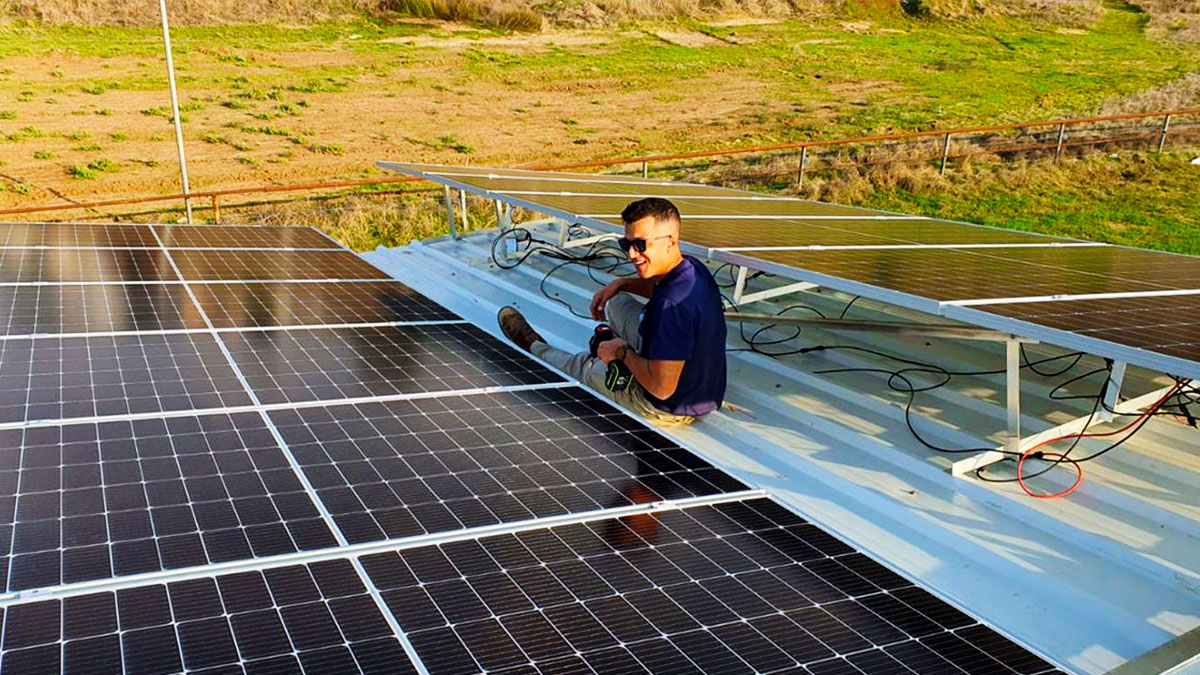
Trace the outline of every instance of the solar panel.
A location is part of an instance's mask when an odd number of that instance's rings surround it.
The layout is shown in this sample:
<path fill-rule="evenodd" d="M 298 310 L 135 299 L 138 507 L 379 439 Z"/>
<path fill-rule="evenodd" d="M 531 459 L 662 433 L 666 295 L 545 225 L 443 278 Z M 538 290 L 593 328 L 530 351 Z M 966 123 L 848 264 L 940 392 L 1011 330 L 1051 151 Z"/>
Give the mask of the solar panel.
<path fill-rule="evenodd" d="M 350 543 L 417 535 L 664 500 L 708 495 L 747 489 L 742 484 L 581 389 L 568 388 L 299 409 L 271 412 L 271 418 Z"/>
<path fill-rule="evenodd" d="M 4 631 L 0 668 L 5 674 L 49 673 L 79 674 L 204 672 L 209 673 L 279 673 L 416 674 L 415 667 L 353 566 L 343 559 L 309 564 L 147 585 L 9 606 L 3 613 Z"/>
<path fill-rule="evenodd" d="M 127 281 L 141 282 L 175 280 L 176 276 L 159 251 L 140 249 L 53 249 L 7 248 L 0 250 L 0 283 Z"/>
<path fill-rule="evenodd" d="M 520 352 L 471 325 L 439 324 L 256 332 L 248 331 L 221 336 L 258 398 L 266 404 L 448 391 L 560 382 L 562 378 Z"/>
<path fill-rule="evenodd" d="M 374 283 L 242 283 L 197 285 L 193 290 L 204 312 L 217 328 L 286 326 L 415 321 L 452 321 L 460 318 L 426 297 L 399 283 L 381 281 Z"/>
<path fill-rule="evenodd" d="M 0 247 L 15 247 L 47 246 L 52 247 L 113 247 L 158 248 L 158 242 L 149 226 L 129 224 L 0 224 Z"/>
<path fill-rule="evenodd" d="M 677 505 L 755 495 L 730 475 L 343 250 L 313 230 L 158 226 L 162 244 L 147 226 L 0 226 L 12 247 L 0 252 L 0 672 L 9 673 L 414 673 L 410 636 L 424 661 L 420 672 L 447 672 L 460 665 L 554 668 L 590 665 L 604 673 L 643 667 L 677 673 L 680 654 L 712 654 L 706 670 L 771 665 L 761 635 L 790 657 L 800 643 L 834 645 L 883 633 L 836 623 L 807 634 L 790 615 L 753 616 L 754 629 L 722 624 L 599 646 L 630 615 L 613 596 L 584 596 L 585 589 L 628 584 L 644 621 L 674 620 L 654 612 L 677 602 L 682 614 L 715 604 L 664 580 L 677 573 L 743 611 L 752 598 L 729 593 L 732 583 L 759 590 L 763 569 L 705 577 L 706 566 L 790 556 L 832 589 L 858 575 L 865 593 L 818 608 L 839 621 L 861 622 L 868 611 L 895 623 L 921 613 L 931 621 L 962 621 L 937 633 L 823 659 L 827 664 L 975 663 L 974 643 L 1037 672 L 1043 662 L 881 568 L 808 523 L 775 521 L 778 507 L 715 507 L 711 516 L 683 516 Z M 464 587 L 488 604 L 527 593 L 530 609 L 399 632 L 395 622 L 425 607 L 394 605 L 402 593 L 426 592 L 446 617 L 473 611 Z M 392 608 L 362 574 L 361 549 L 394 544 L 410 550 L 370 571 Z M 434 554 L 448 556 L 462 572 L 455 587 Z M 579 619 L 595 606 L 606 608 L 598 631 Z M 595 522 L 547 530 L 545 518 Z M 516 533 L 505 538 L 478 538 L 501 525 Z M 613 521 L 612 513 L 662 512 Z M 429 549 L 428 537 L 458 540 Z M 638 574 L 659 587 L 632 587 Z M 415 586 L 400 578 L 401 572 L 422 578 Z M 573 646 L 561 655 L 552 638 Z"/>
<path fill-rule="evenodd" d="M 341 250 L 338 244 L 315 229 L 293 227 L 225 226 L 162 225 L 154 227 L 165 246 L 172 249 L 185 247 L 250 248 L 313 248 Z"/>
<path fill-rule="evenodd" d="M 204 328 L 205 324 L 188 299 L 186 287 L 178 284 L 131 284 L 0 286 L 0 335 L 14 336 L 40 334 L 85 333 L 116 331 L 147 331 Z"/>
<path fill-rule="evenodd" d="M 0 558 L 0 591 L 21 590 L 337 546 L 335 540 L 259 413 L 159 419 L 142 419 L 0 431 L 0 500 L 6 505 L 0 527 L 11 534 L 11 549 Z"/>
<path fill-rule="evenodd" d="M 351 253 L 337 250 L 314 252 L 274 251 L 218 251 L 174 250 L 171 255 L 184 278 L 189 281 L 222 280 L 301 280 L 324 279 L 358 280 L 363 279 L 389 279 L 387 275 Z"/>
<path fill-rule="evenodd" d="M 1052 673 L 1056 668 L 770 500 L 761 499 L 550 528 L 366 556 L 360 560 L 431 674 L 528 668 L 527 672 L 750 673 L 799 672 L 824 673 Z"/>
<path fill-rule="evenodd" d="M 379 162 L 381 167 L 417 176 L 603 230 L 613 231 L 620 208 L 635 196 L 665 196 L 682 205 L 684 249 L 717 262 L 745 266 L 915 309 L 1076 349 L 1189 378 L 1200 378 L 1195 346 L 1200 343 L 1200 326 L 1184 321 L 1169 321 L 1169 332 L 1156 337 L 1153 326 L 1120 325 L 1096 312 L 1086 333 L 1059 319 L 1042 319 L 1042 313 L 1007 314 L 990 308 L 1033 300 L 1048 302 L 1108 300 L 1115 294 L 1130 307 L 1145 307 L 1152 312 L 1163 292 L 1200 290 L 1200 258 L 1111 246 L 925 218 L 790 199 L 766 199 L 756 193 L 629 177 Z"/>
<path fill-rule="evenodd" d="M 1119 343 L 1195 361 L 1200 361 L 1200 294 L 1179 296 L 1097 299 L 1082 301 L 1037 302 L 992 304 L 986 307 L 988 312 L 1072 332 L 1084 337 Z M 957 314 L 955 307 L 946 312 L 951 316 Z"/>
<path fill-rule="evenodd" d="M 0 423 L 227 407 L 250 404 L 250 400 L 212 335 L 180 334 L 58 338 L 19 338 L 0 341 Z"/>

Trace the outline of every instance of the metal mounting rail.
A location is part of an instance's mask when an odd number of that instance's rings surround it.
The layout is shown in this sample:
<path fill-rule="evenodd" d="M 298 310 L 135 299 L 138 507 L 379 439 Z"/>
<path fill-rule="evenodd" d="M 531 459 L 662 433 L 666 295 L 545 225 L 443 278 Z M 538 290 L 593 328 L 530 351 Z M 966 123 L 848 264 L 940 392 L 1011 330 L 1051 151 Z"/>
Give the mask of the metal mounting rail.
<path fill-rule="evenodd" d="M 955 324 L 929 324 L 913 322 L 875 321 L 786 316 L 767 314 L 732 312 L 725 312 L 726 320 L 768 324 L 802 325 L 831 330 L 881 332 L 902 335 L 913 335 L 929 337 L 1021 343 L 1036 343 L 1038 341 L 1029 339 L 1010 333 Z"/>

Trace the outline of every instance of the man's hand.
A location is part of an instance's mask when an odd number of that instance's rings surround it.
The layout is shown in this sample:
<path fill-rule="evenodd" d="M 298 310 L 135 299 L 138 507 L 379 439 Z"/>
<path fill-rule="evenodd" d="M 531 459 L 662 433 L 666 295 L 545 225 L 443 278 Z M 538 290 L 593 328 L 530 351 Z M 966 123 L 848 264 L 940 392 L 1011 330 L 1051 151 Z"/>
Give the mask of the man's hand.
<path fill-rule="evenodd" d="M 624 279 L 614 279 L 594 294 L 591 304 L 591 314 L 594 319 L 600 321 L 605 320 L 605 308 L 607 304 L 617 293 L 621 292 Z"/>
<path fill-rule="evenodd" d="M 625 351 L 629 349 L 629 345 L 624 339 L 618 338 L 599 343 L 597 349 L 597 357 L 607 364 L 623 356 Z"/>

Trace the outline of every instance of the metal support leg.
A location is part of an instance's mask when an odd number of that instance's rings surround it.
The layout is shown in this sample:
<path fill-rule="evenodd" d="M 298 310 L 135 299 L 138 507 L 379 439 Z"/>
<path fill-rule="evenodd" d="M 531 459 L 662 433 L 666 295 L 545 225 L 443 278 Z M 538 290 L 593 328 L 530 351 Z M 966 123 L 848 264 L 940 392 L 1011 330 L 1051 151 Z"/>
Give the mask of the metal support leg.
<path fill-rule="evenodd" d="M 1066 126 L 1064 122 L 1059 125 L 1054 156 L 1054 161 L 1057 162 L 1061 154 L 1063 148 L 1065 137 L 1065 132 Z"/>
<path fill-rule="evenodd" d="M 803 187 L 807 161 L 807 146 L 803 146 L 802 149 L 800 162 L 798 170 L 797 183 L 797 187 L 798 189 Z"/>
<path fill-rule="evenodd" d="M 213 213 L 214 223 L 221 223 L 221 216 L 219 196 L 214 194 L 211 198 L 212 207 Z"/>
<path fill-rule="evenodd" d="M 641 166 L 642 172 L 642 178 L 648 178 L 648 161 L 643 161 Z"/>
<path fill-rule="evenodd" d="M 453 200 L 450 187 L 445 185 L 444 190 L 444 196 L 448 226 L 450 235 L 453 240 L 458 238 L 456 222 L 456 217 Z"/>
<path fill-rule="evenodd" d="M 798 282 L 751 293 L 745 293 L 746 284 L 748 277 L 748 269 L 744 266 L 739 266 L 733 294 L 733 303 L 737 306 L 744 305 L 781 296 L 813 289 L 819 286 L 809 282 Z"/>
<path fill-rule="evenodd" d="M 469 230 L 469 226 L 467 202 L 467 192 L 464 190 L 459 190 L 459 201 L 461 214 L 462 228 L 464 233 Z"/>
<path fill-rule="evenodd" d="M 1020 403 L 1020 352 L 1021 346 L 1018 341 L 1006 341 L 1006 375 L 1007 421 L 1007 434 L 1005 446 L 1009 452 L 1019 452 L 1021 439 L 1020 420 L 1021 416 Z"/>
<path fill-rule="evenodd" d="M 939 174 L 944 174 L 947 164 L 950 148 L 951 134 L 947 133 L 945 136 L 939 172 Z"/>
<path fill-rule="evenodd" d="M 1116 361 L 1113 365 L 1105 391 L 1101 410 L 1097 411 L 1097 419 L 1103 423 L 1111 422 L 1114 418 L 1114 412 L 1117 405 L 1127 366 L 1126 362 Z"/>
<path fill-rule="evenodd" d="M 741 304 L 747 279 L 748 269 L 744 266 L 739 266 L 738 269 L 733 295 L 733 301 L 735 305 Z"/>

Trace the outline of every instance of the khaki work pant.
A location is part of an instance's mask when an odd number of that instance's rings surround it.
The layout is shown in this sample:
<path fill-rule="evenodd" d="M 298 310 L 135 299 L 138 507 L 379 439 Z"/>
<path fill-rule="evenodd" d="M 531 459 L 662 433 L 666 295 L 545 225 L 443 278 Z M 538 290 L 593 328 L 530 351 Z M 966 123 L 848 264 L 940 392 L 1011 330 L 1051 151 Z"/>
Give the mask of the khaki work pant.
<path fill-rule="evenodd" d="M 533 353 L 577 380 L 610 397 L 617 403 L 659 425 L 666 426 L 689 424 L 695 417 L 675 415 L 655 407 L 648 399 L 644 388 L 634 379 L 626 390 L 619 392 L 609 391 L 605 385 L 605 374 L 606 366 L 599 358 L 592 358 L 587 351 L 570 353 L 538 341 L 531 346 Z M 606 304 L 606 316 L 615 334 L 626 341 L 635 352 L 640 350 L 640 336 L 638 331 L 641 311 L 645 304 L 627 293 L 619 293 Z"/>

